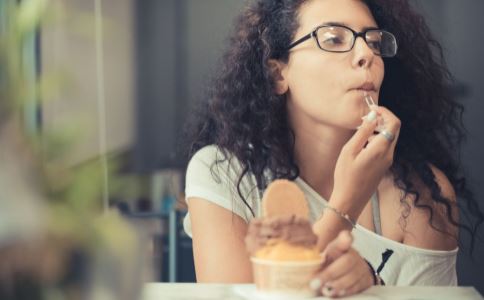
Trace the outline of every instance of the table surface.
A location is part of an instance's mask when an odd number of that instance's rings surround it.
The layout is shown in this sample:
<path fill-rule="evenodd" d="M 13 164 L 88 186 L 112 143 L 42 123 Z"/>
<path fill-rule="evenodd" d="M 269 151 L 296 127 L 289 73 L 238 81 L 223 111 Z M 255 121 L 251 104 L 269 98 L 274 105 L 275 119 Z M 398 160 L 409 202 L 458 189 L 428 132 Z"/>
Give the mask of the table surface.
<path fill-rule="evenodd" d="M 254 293 L 255 289 L 254 285 L 248 284 L 231 285 L 229 284 L 206 284 L 184 283 L 149 283 L 144 286 L 142 300 L 200 300 L 211 299 L 238 300 L 251 299 L 256 300 L 258 297 Z M 375 286 L 358 295 L 339 299 L 365 300 L 376 299 L 405 300 L 443 300 L 452 299 L 465 300 L 470 299 L 483 300 L 484 298 L 472 287 L 425 287 L 419 286 L 403 287 L 387 286 L 383 287 L 379 286 Z M 323 297 L 309 298 L 314 300 L 319 299 L 328 299 Z"/>

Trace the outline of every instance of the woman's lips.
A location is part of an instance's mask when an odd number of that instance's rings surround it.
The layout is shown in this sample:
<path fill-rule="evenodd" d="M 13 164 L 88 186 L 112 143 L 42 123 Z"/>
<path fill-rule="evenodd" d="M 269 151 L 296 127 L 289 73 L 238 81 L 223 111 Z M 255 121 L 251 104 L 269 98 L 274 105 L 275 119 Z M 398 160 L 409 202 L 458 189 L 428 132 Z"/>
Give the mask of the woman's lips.
<path fill-rule="evenodd" d="M 375 91 L 375 85 L 371 82 L 367 82 L 357 87 L 357 89 L 369 91 Z"/>
<path fill-rule="evenodd" d="M 366 82 L 358 86 L 352 88 L 352 90 L 355 90 L 363 92 L 376 92 L 376 88 L 374 84 L 371 82 Z"/>
<path fill-rule="evenodd" d="M 356 92 L 360 94 L 361 94 L 362 98 L 366 93 L 374 95 L 378 92 L 375 90 L 371 90 L 356 88 L 352 89 L 350 89 L 349 92 Z"/>

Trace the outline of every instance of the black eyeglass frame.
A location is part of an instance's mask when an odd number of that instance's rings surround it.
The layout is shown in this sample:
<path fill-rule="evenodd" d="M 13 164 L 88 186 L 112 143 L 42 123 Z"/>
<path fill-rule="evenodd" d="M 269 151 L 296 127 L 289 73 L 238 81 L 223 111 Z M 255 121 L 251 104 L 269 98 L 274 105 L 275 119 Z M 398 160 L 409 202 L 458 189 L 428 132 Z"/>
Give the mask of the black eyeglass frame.
<path fill-rule="evenodd" d="M 384 57 L 394 57 L 398 51 L 398 43 L 395 36 L 391 33 L 385 30 L 376 28 L 370 28 L 360 32 L 357 32 L 351 28 L 343 25 L 321 25 L 312 30 L 310 33 L 302 37 L 294 42 L 290 44 L 286 50 L 288 51 L 298 45 L 302 43 L 311 38 L 314 38 L 319 48 L 324 51 L 336 53 L 343 53 L 350 52 L 354 47 L 357 38 L 360 37 L 368 44 L 368 42 L 366 39 L 366 33 L 373 31 L 384 32 L 390 35 L 394 38 L 395 42 L 395 54 L 391 56 L 386 55 L 384 56 L 378 53 L 373 52 L 377 55 Z M 350 30 L 353 34 L 353 40 L 351 48 L 348 50 L 343 51 L 333 50 L 329 50 L 322 48 L 320 44 L 316 34 L 318 30 L 327 27 L 337 27 L 344 28 Z"/>

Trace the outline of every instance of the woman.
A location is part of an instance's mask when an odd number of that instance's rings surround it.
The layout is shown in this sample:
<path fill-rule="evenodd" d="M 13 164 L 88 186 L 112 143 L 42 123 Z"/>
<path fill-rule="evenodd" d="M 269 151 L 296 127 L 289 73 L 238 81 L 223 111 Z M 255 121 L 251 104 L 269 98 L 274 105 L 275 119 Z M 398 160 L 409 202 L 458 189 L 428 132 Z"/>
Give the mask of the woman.
<path fill-rule="evenodd" d="M 320 249 L 331 253 L 331 263 L 320 271 L 311 285 L 332 297 L 358 293 L 378 281 L 365 261 L 376 267 L 386 260 L 386 267 L 376 270 L 387 284 L 404 285 L 457 285 L 455 266 L 459 227 L 474 233 L 475 229 L 459 224 L 456 195 L 469 195 L 464 185 L 454 153 L 462 137 L 460 114 L 462 110 L 449 94 L 449 75 L 443 62 L 439 45 L 432 38 L 426 25 L 405 0 L 257 0 L 250 3 L 238 20 L 219 76 L 216 80 L 208 104 L 204 104 L 192 133 L 189 154 L 191 159 L 186 173 L 186 194 L 189 212 L 185 220 L 185 230 L 192 236 L 197 279 L 201 282 L 252 282 L 251 265 L 243 243 L 250 221 L 260 216 L 260 197 L 268 183 L 277 178 L 293 179 L 305 193 L 310 209 L 310 219 L 319 238 Z M 471 197 L 461 199 L 476 214 L 479 224 L 483 218 Z M 366 95 L 379 105 L 369 107 L 365 102 Z M 351 229 L 354 240 L 340 233 Z"/>

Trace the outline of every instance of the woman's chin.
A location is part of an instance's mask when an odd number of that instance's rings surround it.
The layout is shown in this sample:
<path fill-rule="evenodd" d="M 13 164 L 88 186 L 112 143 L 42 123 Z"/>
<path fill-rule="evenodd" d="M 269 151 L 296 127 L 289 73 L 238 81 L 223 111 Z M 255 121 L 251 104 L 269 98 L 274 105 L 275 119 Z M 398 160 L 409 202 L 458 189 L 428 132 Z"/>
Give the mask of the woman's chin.
<path fill-rule="evenodd" d="M 362 115 L 357 113 L 355 113 L 355 114 L 351 116 L 347 116 L 347 122 L 346 122 L 344 127 L 347 129 L 352 130 L 356 130 L 361 126 L 363 122 Z"/>

